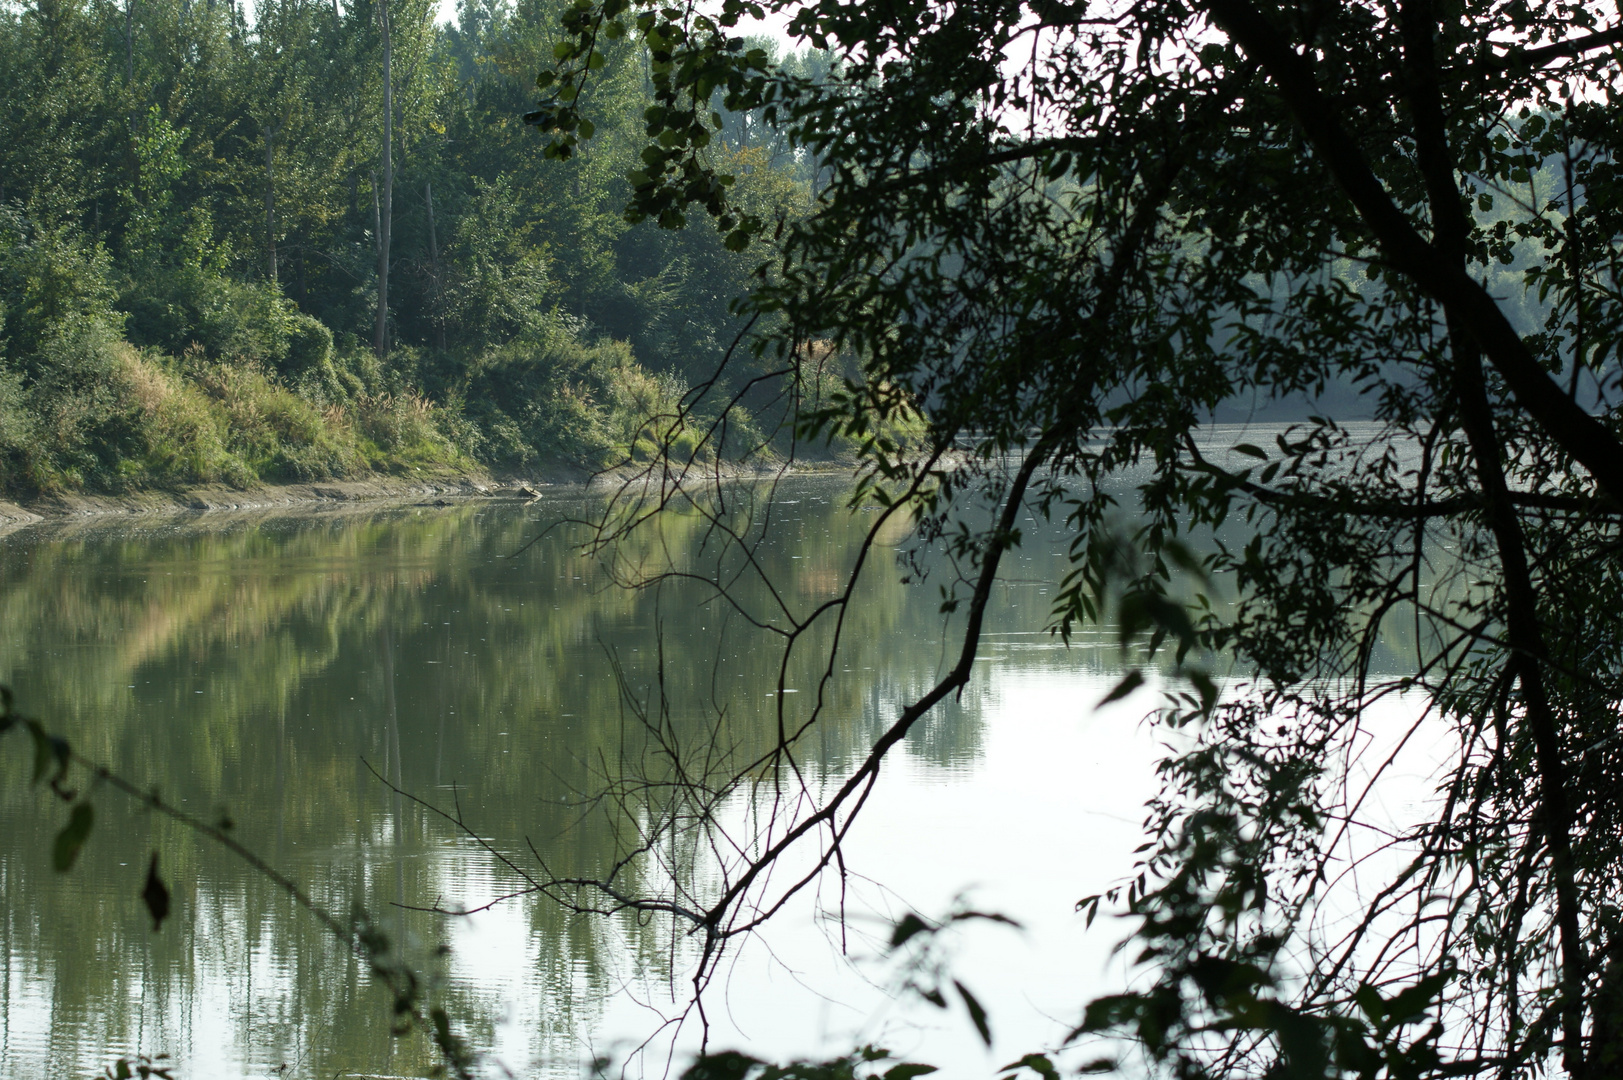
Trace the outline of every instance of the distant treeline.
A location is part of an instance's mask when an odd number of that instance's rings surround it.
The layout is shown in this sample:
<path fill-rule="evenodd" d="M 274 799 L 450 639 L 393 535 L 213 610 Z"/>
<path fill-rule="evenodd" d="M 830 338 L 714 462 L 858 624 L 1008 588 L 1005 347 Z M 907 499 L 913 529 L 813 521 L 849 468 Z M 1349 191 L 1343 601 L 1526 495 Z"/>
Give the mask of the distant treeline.
<path fill-rule="evenodd" d="M 730 309 L 764 252 L 731 253 L 708 222 L 672 232 L 621 218 L 647 101 L 645 61 L 631 48 L 614 49 L 592 85 L 598 137 L 572 161 L 545 160 L 521 117 L 534 103 L 534 77 L 551 59 L 560 0 L 464 0 L 456 25 L 436 24 L 432 0 L 265 0 L 248 12 L 231 0 L 30 0 L 0 13 L 0 492 L 16 496 L 59 490 L 317 479 L 369 471 L 482 467 L 515 473 L 562 461 L 593 467 L 647 449 L 639 423 L 710 371 L 739 330 Z M 715 147 L 751 209 L 769 215 L 804 213 L 813 167 L 747 115 L 731 116 Z M 727 429 L 742 445 L 772 427 L 740 411 Z M 790 59 L 815 77 L 821 55 Z"/>

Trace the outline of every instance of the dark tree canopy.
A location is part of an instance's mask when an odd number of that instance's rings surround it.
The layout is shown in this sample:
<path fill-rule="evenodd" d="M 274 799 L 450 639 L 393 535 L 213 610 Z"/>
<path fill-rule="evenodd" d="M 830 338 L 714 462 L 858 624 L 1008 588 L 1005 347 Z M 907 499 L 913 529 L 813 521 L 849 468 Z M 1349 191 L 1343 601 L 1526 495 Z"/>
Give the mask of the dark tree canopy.
<path fill-rule="evenodd" d="M 577 0 L 535 114 L 557 159 L 592 137 L 588 103 L 603 41 L 632 37 L 648 50 L 656 96 L 627 214 L 675 227 L 708 212 L 736 249 L 769 235 L 779 250 L 744 303 L 781 392 L 799 400 L 799 438 L 853 437 L 863 449 L 863 489 L 957 559 L 958 662 L 888 728 L 842 786 L 773 828 L 714 894 L 679 911 L 705 930 L 707 959 L 805 883 L 766 872 L 786 852 L 812 846 L 828 865 L 891 746 L 970 677 L 990 586 L 1029 506 L 1066 525 L 1073 567 L 1050 617 L 1061 635 L 1110 616 L 1137 657 L 1177 676 L 1161 719 L 1195 734 L 1191 750 L 1166 762 L 1144 863 L 1113 901 L 1142 916 L 1135 935 L 1153 958 L 1148 989 L 1088 1006 L 1075 1037 L 1128 1036 L 1171 1075 L 1616 1075 L 1623 1052 L 1623 814 L 1616 799 L 1623 685 L 1622 487 L 1618 155 L 1623 139 L 1616 17 L 1576 2 L 1145 0 L 1133 3 L 726 0 L 716 14 L 628 0 Z M 1351 768 L 1369 707 L 1394 693 L 1424 704 L 1413 722 L 1452 748 L 1423 819 L 1392 841 L 1397 870 L 1348 893 L 1349 837 L 1368 821 Z M 780 222 L 743 212 L 710 152 L 718 106 L 759 116 L 817 166 L 816 212 Z M 1196 435 L 1214 415 L 1305 399 L 1309 415 L 1268 445 L 1204 452 Z M 742 20 L 771 13 L 839 63 L 816 80 L 778 69 L 737 37 Z M 612 536 L 642 528 L 643 512 L 695 494 L 696 475 L 665 466 L 661 494 L 609 524 Z M 791 653 L 843 618 L 851 591 L 782 625 Z M 735 779 L 793 771 L 811 718 Z M 1370 656 L 1401 627 L 1405 673 L 1377 677 Z M 1363 915 L 1334 926 L 1315 917 L 1333 901 Z M 815 357 L 849 363 L 833 388 Z M 897 438 L 896 423 L 918 413 L 918 438 Z"/>

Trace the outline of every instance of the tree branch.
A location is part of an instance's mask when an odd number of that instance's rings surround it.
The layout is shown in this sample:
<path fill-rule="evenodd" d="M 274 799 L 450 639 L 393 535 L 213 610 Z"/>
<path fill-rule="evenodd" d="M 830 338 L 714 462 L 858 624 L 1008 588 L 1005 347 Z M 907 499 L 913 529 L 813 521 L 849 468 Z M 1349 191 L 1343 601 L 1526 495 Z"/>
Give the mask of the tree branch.
<path fill-rule="evenodd" d="M 1514 49 L 1502 56 L 1489 56 L 1477 61 L 1472 67 L 1490 72 L 1527 71 L 1556 60 L 1576 57 L 1589 51 L 1623 43 L 1623 25 L 1611 29 L 1568 40 L 1530 49 Z"/>
<path fill-rule="evenodd" d="M 1344 112 L 1320 87 L 1311 60 L 1297 51 L 1248 0 L 1204 0 L 1215 23 L 1268 73 L 1303 133 L 1377 239 L 1391 265 L 1443 305 L 1469 333 L 1512 390 L 1518 403 L 1558 446 L 1584 466 L 1612 499 L 1623 504 L 1623 446 L 1607 427 L 1577 405 L 1543 369 L 1489 293 L 1458 263 L 1427 242 L 1393 201 L 1340 121 Z"/>

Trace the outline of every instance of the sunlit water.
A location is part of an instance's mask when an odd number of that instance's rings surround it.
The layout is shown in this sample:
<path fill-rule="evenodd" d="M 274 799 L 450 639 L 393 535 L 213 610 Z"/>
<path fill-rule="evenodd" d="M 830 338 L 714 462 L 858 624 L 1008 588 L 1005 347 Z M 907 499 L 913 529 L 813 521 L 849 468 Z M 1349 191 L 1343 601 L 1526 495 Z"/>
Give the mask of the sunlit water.
<path fill-rule="evenodd" d="M 615 855 L 607 824 L 577 806 L 623 752 L 625 707 L 611 656 L 634 693 L 651 686 L 660 642 L 674 709 L 696 726 L 724 705 L 740 745 L 770 738 L 776 653 L 687 595 L 624 592 L 573 547 L 580 533 L 556 530 L 515 556 L 553 521 L 592 513 L 596 497 L 551 493 L 537 503 L 388 509 L 344 514 L 236 515 L 28 530 L 0 542 L 0 672 L 25 710 L 68 734 L 82 751 L 208 818 L 230 813 L 240 837 L 338 913 L 362 902 L 420 963 L 445 942 L 444 996 L 492 1075 L 577 1076 L 596 1054 L 657 1076 L 697 1045 L 698 1023 L 661 1027 L 688 1004 L 687 955 L 663 926 L 569 916 L 548 901 L 524 897 L 465 918 L 402 911 L 397 905 L 477 906 L 514 887 L 516 877 L 447 820 L 395 795 L 372 771 L 449 810 L 521 866 L 533 866 L 530 844 L 563 876 L 598 873 Z M 1126 874 L 1162 747 L 1141 718 L 1154 700 L 1147 691 L 1104 709 L 1096 705 L 1119 677 L 1108 641 L 1061 642 L 1039 631 L 1060 570 L 1058 556 L 1036 543 L 1009 566 L 972 688 L 918 731 L 892 761 L 846 847 L 846 891 L 833 880 L 729 956 L 706 1001 L 712 1044 L 783 1057 L 878 1043 L 971 1077 L 1053 1041 L 1078 1019 L 1081 1004 L 1124 977 L 1110 950 L 1124 928 L 1107 920 L 1085 934 L 1074 903 Z M 99 825 L 72 873 L 51 872 L 49 846 L 65 810 L 29 778 L 23 739 L 0 743 L 0 1076 L 90 1076 L 123 1053 L 171 1054 L 182 1077 L 425 1075 L 434 1062 L 417 1040 L 392 1038 L 386 997 L 312 919 L 235 859 L 108 791 L 93 792 Z M 936 580 L 908 586 L 886 546 L 853 623 L 812 764 L 835 775 L 947 664 Z M 779 492 L 777 536 L 762 556 L 793 604 L 812 605 L 834 589 L 866 523 L 834 481 L 805 479 Z M 883 956 L 890 920 L 911 909 L 939 915 L 961 902 L 1018 919 L 1022 929 L 976 922 L 951 939 L 953 972 L 989 1006 L 995 1045 L 983 1048 L 961 1007 L 941 1012 L 896 988 L 905 974 Z M 138 898 L 154 849 L 175 892 L 175 916 L 155 934 Z M 678 550 L 698 529 L 679 521 L 664 542 Z"/>

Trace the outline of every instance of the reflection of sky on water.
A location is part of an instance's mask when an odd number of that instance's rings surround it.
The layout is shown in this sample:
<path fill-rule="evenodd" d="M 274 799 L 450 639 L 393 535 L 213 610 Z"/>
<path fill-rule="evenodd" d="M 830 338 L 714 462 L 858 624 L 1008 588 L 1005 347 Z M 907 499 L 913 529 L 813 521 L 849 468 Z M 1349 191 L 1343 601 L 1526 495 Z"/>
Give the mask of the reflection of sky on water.
<path fill-rule="evenodd" d="M 664 952 L 665 935 L 571 918 L 526 899 L 451 921 L 400 913 L 391 904 L 477 905 L 513 887 L 514 877 L 444 822 L 414 807 L 399 811 L 357 759 L 389 772 L 392 752 L 405 787 L 448 806 L 453 790 L 475 824 L 522 862 L 527 837 L 577 867 L 591 865 L 593 841 L 566 836 L 567 813 L 548 810 L 603 741 L 585 718 L 617 714 L 603 650 L 616 648 L 633 676 L 647 676 L 652 609 L 613 593 L 544 544 L 517 568 L 499 558 L 535 532 L 546 511 L 503 506 L 461 515 L 383 515 L 321 525 L 203 523 L 221 536 L 206 543 L 184 529 L 13 539 L 0 556 L 0 615 L 9 615 L 5 678 L 39 691 L 27 706 L 68 720 L 88 752 L 148 776 L 187 762 L 165 789 L 207 806 L 231 803 L 251 841 L 340 912 L 359 894 L 416 955 L 448 940 L 447 989 L 477 1042 L 520 1075 L 573 1077 L 595 1052 L 622 1057 L 685 1004 L 684 954 Z M 1059 575 L 1059 559 L 1032 543 L 1010 565 L 970 689 L 916 733 L 885 773 L 847 846 L 846 930 L 827 917 L 843 900 L 832 882 L 732 953 L 712 993 L 712 1041 L 774 1055 L 826 1053 L 866 1041 L 945 1065 L 947 1077 L 986 1072 L 1068 1030 L 1087 998 L 1124 977 L 1110 950 L 1125 928 L 1108 919 L 1084 936 L 1075 900 L 1114 884 L 1129 869 L 1159 747 L 1140 717 L 1156 700 L 1150 690 L 1096 712 L 1115 679 L 1116 647 L 1107 631 L 1078 634 L 1071 646 L 1036 630 Z M 1 847 L 0 1075 L 94 1073 L 120 1053 L 176 1053 L 183 1077 L 332 1075 L 342 1070 L 420 1076 L 428 1059 L 387 1037 L 387 1002 L 350 960 L 254 878 L 101 798 L 105 833 L 126 838 L 128 851 L 99 835 L 69 881 L 40 870 L 51 824 L 6 772 L 0 813 L 22 825 Z M 839 769 L 945 664 L 933 581 L 907 592 L 878 566 L 880 621 L 858 628 L 832 726 L 818 735 L 823 759 Z M 889 920 L 909 909 L 940 915 L 959 899 L 1019 919 L 1025 930 L 973 923 L 956 936 L 953 970 L 989 1007 L 997 1045 L 984 1051 L 964 1014 L 886 995 L 899 974 L 879 958 Z M 814 480 L 781 508 L 793 531 L 775 549 L 782 573 L 836 564 L 855 534 L 839 532 L 838 489 Z M 149 845 L 165 850 L 180 913 L 157 939 L 141 924 L 131 883 Z M 658 611 L 687 684 L 709 687 L 710 658 L 680 652 L 715 639 L 715 612 Z M 1438 744 L 1414 755 L 1377 793 L 1402 818 Z M 399 721 L 383 722 L 377 634 L 385 622 L 395 635 Z M 717 650 L 729 685 L 765 686 L 772 666 L 732 646 Z M 659 1074 L 673 1045 L 666 1036 L 639 1059 Z M 698 1037 L 691 1023 L 674 1036 L 678 1055 Z M 196 715 L 195 730 L 163 728 Z"/>
<path fill-rule="evenodd" d="M 1076 1021 L 1080 1004 L 1103 987 L 1116 927 L 1102 925 L 1084 939 L 1075 900 L 1112 885 L 1131 863 L 1143 801 L 1152 793 L 1156 734 L 1137 721 L 1152 699 L 1149 691 L 1095 713 L 1093 706 L 1111 687 L 1109 676 L 993 669 L 979 712 L 987 727 L 978 759 L 947 769 L 905 753 L 892 762 L 847 844 L 845 958 L 834 913 L 841 901 L 834 884 L 783 913 L 758 939 L 744 942 L 725 963 L 711 993 L 712 1043 L 770 1055 L 814 1055 L 868 1042 L 943 1065 L 947 1076 L 988 1074 L 1015 1050 L 1049 1043 Z M 495 1055 L 520 1075 L 578 1076 L 578 1063 L 554 1045 L 535 1058 L 531 1034 L 544 1019 L 535 1008 L 534 957 L 522 948 L 524 925 L 511 906 L 472 917 L 454 932 L 458 963 L 487 988 L 500 987 L 506 1010 Z M 910 997 L 891 998 L 900 972 L 881 958 L 891 921 L 909 911 L 943 914 L 960 901 L 1018 919 L 1021 931 L 988 923 L 969 924 L 953 937 L 953 970 L 991 1009 L 996 1042 L 992 1051 L 983 1048 L 961 1009 L 945 1014 Z M 640 982 L 627 964 L 620 993 L 608 999 L 583 1051 L 623 1057 L 686 1004 L 687 983 Z M 652 1043 L 638 1060 L 657 1076 L 671 1051 L 669 1037 Z M 699 1028 L 692 1022 L 675 1037 L 679 1053 L 695 1046 Z"/>

